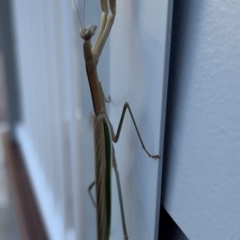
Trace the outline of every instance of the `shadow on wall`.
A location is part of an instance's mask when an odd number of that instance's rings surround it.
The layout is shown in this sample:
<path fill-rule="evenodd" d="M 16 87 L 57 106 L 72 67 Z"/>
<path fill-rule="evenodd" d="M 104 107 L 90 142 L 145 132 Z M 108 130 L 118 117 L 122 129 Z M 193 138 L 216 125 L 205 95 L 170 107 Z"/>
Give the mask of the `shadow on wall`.
<path fill-rule="evenodd" d="M 160 224 L 159 231 L 159 240 L 189 240 L 178 226 L 173 220 L 164 208 L 162 205 L 161 208 Z"/>
<path fill-rule="evenodd" d="M 178 87 L 181 83 L 178 79 L 178 74 L 181 68 L 181 59 L 183 56 L 182 48 L 185 43 L 185 32 L 180 28 L 189 22 L 190 11 L 191 9 L 191 4 L 195 4 L 194 1 L 184 0 L 179 2 L 175 1 L 174 3 L 173 12 L 172 27 L 171 42 L 170 59 L 169 68 L 168 97 L 167 101 L 166 124 L 164 151 L 163 176 L 162 189 L 162 204 L 164 204 L 164 200 L 168 194 L 166 184 L 168 181 L 169 171 L 171 164 L 170 151 L 172 131 L 171 125 L 173 124 L 175 109 L 175 102 L 177 101 L 179 93 L 179 87 Z M 159 240 L 189 240 L 183 232 L 170 216 L 163 206 L 161 206 L 160 217 L 159 236 Z"/>

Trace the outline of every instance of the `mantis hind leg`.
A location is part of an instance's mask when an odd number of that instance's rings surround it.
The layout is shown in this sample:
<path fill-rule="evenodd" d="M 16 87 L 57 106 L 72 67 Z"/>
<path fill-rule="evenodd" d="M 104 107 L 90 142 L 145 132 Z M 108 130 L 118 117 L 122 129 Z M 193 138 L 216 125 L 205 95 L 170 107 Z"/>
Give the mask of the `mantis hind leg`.
<path fill-rule="evenodd" d="M 91 190 L 95 184 L 95 181 L 93 181 L 89 186 L 88 188 L 89 194 L 94 205 L 96 208 L 96 203 L 91 192 Z"/>
<path fill-rule="evenodd" d="M 160 158 L 160 156 L 158 155 L 151 155 L 147 150 L 144 144 L 140 134 L 137 126 L 133 115 L 129 105 L 127 102 L 124 105 L 122 113 L 119 124 L 116 135 L 115 136 L 114 132 L 112 128 L 112 136 L 113 142 L 117 142 L 119 138 L 122 126 L 126 111 L 128 109 L 129 112 L 133 123 L 139 139 L 141 143 L 143 149 L 147 154 L 150 157 L 156 159 Z"/>
<path fill-rule="evenodd" d="M 115 155 L 113 152 L 113 161 L 112 163 L 115 173 L 117 185 L 118 194 L 119 198 L 120 209 L 121 213 L 122 225 L 124 237 L 125 240 L 128 240 L 128 236 L 127 231 L 125 219 L 124 209 L 122 195 L 121 189 L 120 178 L 117 166 L 116 157 L 115 159 Z"/>

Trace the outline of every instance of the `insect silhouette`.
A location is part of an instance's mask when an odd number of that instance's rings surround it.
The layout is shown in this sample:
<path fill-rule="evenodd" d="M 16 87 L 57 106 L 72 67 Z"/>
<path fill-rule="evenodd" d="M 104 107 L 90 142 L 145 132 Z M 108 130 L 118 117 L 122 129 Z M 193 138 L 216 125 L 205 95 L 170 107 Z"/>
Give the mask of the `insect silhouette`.
<path fill-rule="evenodd" d="M 101 0 L 101 6 L 102 12 L 100 28 L 95 44 L 92 47 L 91 38 L 94 36 L 97 26 L 93 25 L 86 27 L 81 23 L 82 27 L 80 30 L 80 35 L 84 42 L 83 45 L 83 49 L 87 75 L 91 93 L 94 111 L 95 115 L 94 126 L 95 166 L 95 181 L 90 185 L 89 190 L 90 195 L 96 207 L 97 217 L 97 240 L 108 240 L 110 237 L 111 213 L 111 165 L 113 166 L 115 173 L 120 207 L 122 224 L 124 239 L 128 240 L 128 235 L 126 225 L 122 195 L 121 190 L 120 179 L 115 154 L 113 144 L 117 142 L 119 138 L 126 110 L 128 110 L 137 134 L 143 149 L 149 157 L 156 159 L 161 157 L 158 155 L 151 155 L 146 149 L 141 137 L 129 104 L 126 102 L 124 105 L 116 135 L 114 132 L 113 128 L 106 111 L 105 102 L 110 102 L 110 96 L 107 100 L 106 98 L 98 78 L 97 67 L 101 53 L 112 27 L 116 13 L 116 0 Z M 96 204 L 91 193 L 91 189 L 96 184 Z M 81 21 L 77 6 L 76 7 L 80 21 Z"/>

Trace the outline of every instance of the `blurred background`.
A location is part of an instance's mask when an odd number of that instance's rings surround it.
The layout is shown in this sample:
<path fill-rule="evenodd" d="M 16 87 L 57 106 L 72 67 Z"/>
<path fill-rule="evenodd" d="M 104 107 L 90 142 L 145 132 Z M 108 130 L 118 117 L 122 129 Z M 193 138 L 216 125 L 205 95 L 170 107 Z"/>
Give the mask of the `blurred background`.
<path fill-rule="evenodd" d="M 73 191 L 73 180 L 73 176 L 80 175 L 73 169 L 79 169 L 76 162 L 79 151 L 77 144 L 79 120 L 81 101 L 79 93 L 80 89 L 76 79 L 79 79 L 79 70 L 75 67 L 80 63 L 79 54 L 80 49 L 79 25 L 73 1 L 58 1 L 58 5 L 52 1 L 12 1 L 0 1 L 0 131 L 1 135 L 0 142 L 0 240 L 31 239 L 47 239 L 46 230 L 43 221 L 48 224 L 51 239 L 74 239 L 76 232 L 80 228 L 73 226 L 79 220 L 75 218 L 80 210 L 74 207 L 78 198 Z M 15 224 L 16 218 L 20 224 Z M 43 214 L 38 214 L 40 209 Z"/>
<path fill-rule="evenodd" d="M 9 183 L 7 178 L 6 167 L 6 159 L 3 144 L 3 140 L 0 136 L 0 237 L 1 240 L 18 240 L 18 233 L 17 226 L 15 220 L 15 214 L 12 208 L 13 208 L 10 195 Z M 6 122 L 7 120 L 6 104 L 5 87 L 4 85 L 5 81 L 4 76 L 5 78 L 4 67 L 3 50 L 1 34 L 0 32 L 0 135 L 7 131 L 8 127 Z"/>

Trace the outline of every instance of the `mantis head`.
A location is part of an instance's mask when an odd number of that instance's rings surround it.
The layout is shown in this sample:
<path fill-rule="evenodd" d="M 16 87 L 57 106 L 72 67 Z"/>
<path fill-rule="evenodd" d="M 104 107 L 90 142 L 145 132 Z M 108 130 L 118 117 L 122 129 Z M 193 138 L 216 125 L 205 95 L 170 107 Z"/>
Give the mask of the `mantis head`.
<path fill-rule="evenodd" d="M 97 26 L 95 25 L 91 25 L 85 28 L 81 28 L 80 31 L 80 35 L 82 39 L 86 41 L 91 39 L 94 35 L 97 28 Z"/>

